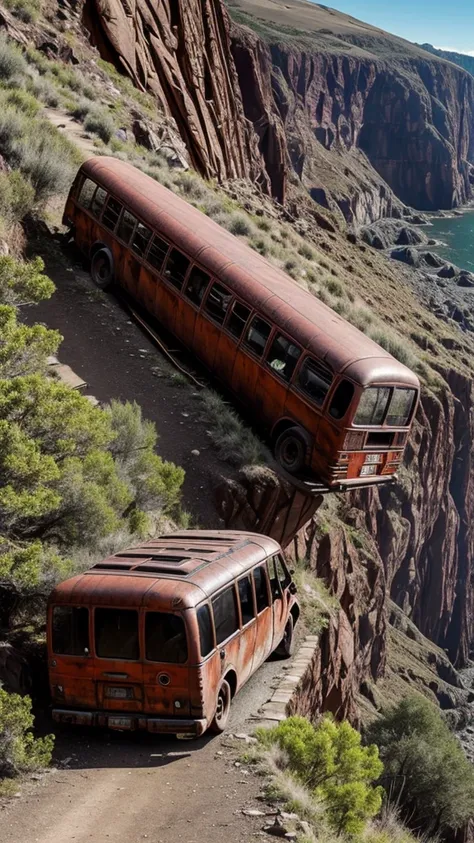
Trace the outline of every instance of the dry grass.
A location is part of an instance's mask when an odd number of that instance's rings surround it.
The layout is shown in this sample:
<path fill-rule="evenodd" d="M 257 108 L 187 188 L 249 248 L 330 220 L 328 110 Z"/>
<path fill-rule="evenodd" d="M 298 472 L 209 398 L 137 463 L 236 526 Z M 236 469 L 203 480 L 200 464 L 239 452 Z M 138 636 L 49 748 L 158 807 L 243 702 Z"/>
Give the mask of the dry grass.
<path fill-rule="evenodd" d="M 251 429 L 245 425 L 235 411 L 215 391 L 205 390 L 200 395 L 205 415 L 205 422 L 208 426 L 210 439 L 216 448 L 221 458 L 230 464 L 239 468 L 245 465 L 257 465 L 266 463 L 268 459 L 268 451 Z"/>

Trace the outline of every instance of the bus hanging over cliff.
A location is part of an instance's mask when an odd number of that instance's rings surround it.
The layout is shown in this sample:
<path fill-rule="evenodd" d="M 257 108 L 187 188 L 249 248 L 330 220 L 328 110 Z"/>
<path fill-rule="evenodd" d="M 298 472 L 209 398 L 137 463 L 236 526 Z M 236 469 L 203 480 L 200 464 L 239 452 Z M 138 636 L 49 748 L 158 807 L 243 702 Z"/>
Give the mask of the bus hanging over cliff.
<path fill-rule="evenodd" d="M 244 243 L 188 203 L 128 163 L 109 157 L 91 158 L 82 165 L 73 184 L 65 208 L 63 222 L 71 228 L 76 244 L 90 261 L 93 280 L 103 290 L 115 282 L 168 330 L 175 335 L 250 412 L 257 426 L 267 434 L 281 468 L 295 476 L 314 478 L 333 490 L 383 483 L 394 476 L 401 462 L 419 398 L 419 380 L 413 372 Z"/>

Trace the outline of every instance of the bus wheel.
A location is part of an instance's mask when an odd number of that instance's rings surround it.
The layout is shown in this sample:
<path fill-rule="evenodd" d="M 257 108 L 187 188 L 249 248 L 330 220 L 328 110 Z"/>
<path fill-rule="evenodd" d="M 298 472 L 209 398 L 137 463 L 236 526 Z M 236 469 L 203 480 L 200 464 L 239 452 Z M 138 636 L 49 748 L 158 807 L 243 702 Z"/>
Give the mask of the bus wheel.
<path fill-rule="evenodd" d="M 305 436 L 302 430 L 296 426 L 290 428 L 282 433 L 278 438 L 275 445 L 275 457 L 282 467 L 291 474 L 299 474 L 304 468 L 306 463 L 307 443 Z"/>
<path fill-rule="evenodd" d="M 108 288 L 113 283 L 113 267 L 111 255 L 107 249 L 99 249 L 93 256 L 91 262 L 91 276 L 96 286 L 104 290 Z"/>
<path fill-rule="evenodd" d="M 290 615 L 287 622 L 283 638 L 274 651 L 276 656 L 283 658 L 289 658 L 293 654 L 294 638 L 294 624 L 293 617 Z"/>
<path fill-rule="evenodd" d="M 220 734 L 225 730 L 230 711 L 231 701 L 231 689 L 229 683 L 225 680 L 223 680 L 217 698 L 217 705 L 215 715 L 209 730 L 216 734 Z"/>

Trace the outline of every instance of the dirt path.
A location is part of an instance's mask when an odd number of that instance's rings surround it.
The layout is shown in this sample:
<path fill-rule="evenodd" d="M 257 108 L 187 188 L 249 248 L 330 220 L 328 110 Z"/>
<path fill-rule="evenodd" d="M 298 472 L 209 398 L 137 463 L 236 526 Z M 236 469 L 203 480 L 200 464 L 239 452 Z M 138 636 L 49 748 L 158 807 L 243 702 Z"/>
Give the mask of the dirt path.
<path fill-rule="evenodd" d="M 48 327 L 58 329 L 65 339 L 60 348 L 60 358 L 88 383 L 85 393 L 94 395 L 103 403 L 114 398 L 139 402 L 145 418 L 155 422 L 159 437 L 158 450 L 161 456 L 184 467 L 186 475 L 183 491 L 183 503 L 200 525 L 210 528 L 222 526 L 217 516 L 213 501 L 213 490 L 219 476 L 231 474 L 231 469 L 221 461 L 211 446 L 202 418 L 202 406 L 195 387 L 180 383 L 175 371 L 145 334 L 131 320 L 112 295 L 100 292 L 78 262 L 80 256 L 71 248 L 64 249 L 52 241 L 30 239 L 30 247 L 35 254 L 41 254 L 46 263 L 46 271 L 58 287 L 51 299 L 23 312 L 23 318 L 30 323 L 43 321 Z M 200 456 L 192 454 L 197 449 Z"/>
<path fill-rule="evenodd" d="M 22 798 L 6 803 L 0 813 L 0 843 L 71 843 L 133 843 L 147 839 L 153 843 L 245 843 L 263 827 L 264 817 L 245 817 L 241 810 L 251 808 L 266 809 L 258 802 L 259 782 L 244 766 L 234 766 L 244 742 L 234 741 L 238 751 L 229 747 L 229 737 L 215 738 L 204 737 L 196 741 L 183 741 L 155 736 L 65 729 L 57 735 L 55 758 L 57 768 L 39 780 L 24 785 Z M 265 664 L 234 700 L 228 732 L 237 734 L 250 732 L 253 724 L 247 720 L 269 697 L 283 663 L 271 660 Z"/>
<path fill-rule="evenodd" d="M 87 136 L 82 125 L 66 112 L 59 109 L 49 108 L 45 108 L 43 114 L 60 132 L 68 137 L 70 141 L 74 143 L 83 154 L 85 159 L 97 154 L 97 150 L 94 144 L 94 140 Z"/>

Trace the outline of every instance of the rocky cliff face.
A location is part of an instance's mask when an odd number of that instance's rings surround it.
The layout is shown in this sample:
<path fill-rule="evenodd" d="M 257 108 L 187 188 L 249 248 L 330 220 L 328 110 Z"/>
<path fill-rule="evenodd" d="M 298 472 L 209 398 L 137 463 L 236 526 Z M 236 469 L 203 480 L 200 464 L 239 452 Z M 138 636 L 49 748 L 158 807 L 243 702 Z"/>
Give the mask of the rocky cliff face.
<path fill-rule="evenodd" d="M 316 201 L 353 222 L 365 223 L 400 210 L 400 200 L 421 209 L 452 208 L 471 196 L 471 164 L 474 160 L 474 80 L 469 74 L 387 34 L 361 24 L 355 34 L 343 24 L 346 16 L 328 12 L 327 30 L 320 6 L 312 16 L 319 22 L 311 34 L 297 28 L 299 13 L 307 4 L 275 4 L 284 15 L 278 27 L 264 28 L 248 11 L 276 14 L 273 4 L 240 0 L 232 13 L 251 26 L 230 21 L 222 0 L 162 2 L 157 9 L 149 0 L 85 0 L 84 21 L 102 55 L 131 77 L 137 86 L 154 92 L 164 112 L 174 117 L 195 168 L 207 177 L 249 177 L 283 203 L 288 179 L 302 183 Z M 333 36 L 334 16 L 339 26 L 337 42 Z M 292 36 L 288 38 L 287 27 L 293 25 Z"/>

